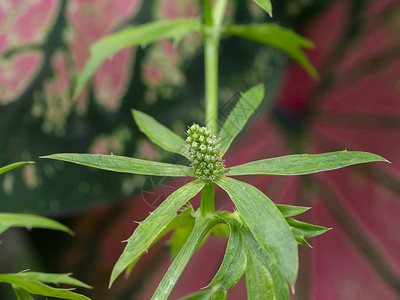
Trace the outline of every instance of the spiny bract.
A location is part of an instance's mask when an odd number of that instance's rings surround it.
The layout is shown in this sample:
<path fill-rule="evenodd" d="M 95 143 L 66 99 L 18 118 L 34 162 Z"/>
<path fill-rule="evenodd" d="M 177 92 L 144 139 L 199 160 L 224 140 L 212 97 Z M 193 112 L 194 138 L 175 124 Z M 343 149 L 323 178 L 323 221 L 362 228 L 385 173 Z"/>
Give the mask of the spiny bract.
<path fill-rule="evenodd" d="M 194 123 L 187 131 L 186 143 L 183 150 L 185 155 L 190 159 L 192 168 L 193 168 L 197 178 L 207 182 L 214 182 L 221 176 L 225 169 L 224 163 L 220 156 L 219 147 L 220 149 L 219 139 L 210 133 L 206 127 L 201 127 Z"/>

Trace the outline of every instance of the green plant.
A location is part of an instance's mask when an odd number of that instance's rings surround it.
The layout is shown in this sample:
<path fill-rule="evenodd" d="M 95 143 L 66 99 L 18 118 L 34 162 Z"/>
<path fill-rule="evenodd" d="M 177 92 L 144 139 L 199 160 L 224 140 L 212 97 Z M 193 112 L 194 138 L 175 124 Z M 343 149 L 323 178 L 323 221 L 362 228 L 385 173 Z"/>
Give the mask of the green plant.
<path fill-rule="evenodd" d="M 64 299 L 83 300 L 90 298 L 73 292 L 69 289 L 55 288 L 44 283 L 58 284 L 65 284 L 78 287 L 91 288 L 91 287 L 80 281 L 70 277 L 70 274 L 53 274 L 37 272 L 31 272 L 27 270 L 17 273 L 0 274 L 0 283 L 6 283 L 11 284 L 16 296 L 18 300 L 25 300 L 34 299 L 30 294 L 40 295 L 48 297 L 52 297 Z M 27 214 L 5 213 L 0 213 L 0 234 L 11 227 L 24 227 L 28 229 L 35 228 L 42 228 L 63 231 L 73 235 L 73 232 L 65 226 L 58 222 L 41 216 Z M 33 162 L 27 161 L 14 163 L 0 168 L 0 174 L 4 173 L 13 169 Z"/>
<path fill-rule="evenodd" d="M 229 233 L 229 239 L 224 259 L 217 273 L 206 289 L 186 299 L 226 299 L 228 290 L 233 287 L 244 273 L 249 299 L 289 299 L 289 285 L 294 290 L 298 269 L 297 244 L 309 246 L 306 239 L 326 232 L 328 228 L 298 221 L 291 218 L 304 212 L 310 208 L 275 204 L 263 193 L 253 186 L 230 177 L 241 175 L 301 175 L 336 169 L 355 164 L 387 160 L 377 155 L 363 152 L 343 151 L 320 154 L 291 155 L 260 160 L 227 168 L 222 158 L 235 138 L 258 107 L 264 96 L 264 85 L 257 85 L 244 93 L 218 132 L 218 51 L 221 34 L 233 35 L 271 45 L 284 51 L 301 65 L 315 78 L 318 76 L 301 49 L 311 47 L 312 43 L 291 31 L 272 24 L 226 25 L 222 22 L 228 0 L 218 0 L 212 5 L 210 0 L 203 0 L 204 22 L 197 19 L 183 19 L 153 22 L 117 32 L 101 39 L 92 46 L 90 58 L 77 82 L 75 96 L 79 93 L 103 61 L 125 47 L 148 44 L 160 39 L 171 38 L 177 42 L 187 34 L 197 31 L 202 33 L 204 40 L 205 64 L 205 128 L 195 124 L 188 129 L 186 141 L 148 115 L 134 109 L 133 116 L 140 129 L 153 142 L 167 151 L 181 155 L 187 159 L 190 166 L 164 163 L 111 155 L 69 154 L 52 154 L 44 157 L 112 171 L 146 175 L 196 178 L 174 192 L 138 226 L 116 264 L 111 275 L 110 286 L 124 270 L 130 271 L 143 253 L 162 236 L 171 230 L 175 230 L 171 240 L 171 247 L 176 257 L 153 295 L 153 299 L 167 299 L 191 257 L 209 233 Z M 224 190 L 236 205 L 236 212 L 214 211 L 214 196 L 216 184 Z M 201 191 L 201 204 L 198 211 L 189 206 L 177 214 L 182 207 Z M 268 0 L 254 1 L 271 14 L 271 5 Z"/>

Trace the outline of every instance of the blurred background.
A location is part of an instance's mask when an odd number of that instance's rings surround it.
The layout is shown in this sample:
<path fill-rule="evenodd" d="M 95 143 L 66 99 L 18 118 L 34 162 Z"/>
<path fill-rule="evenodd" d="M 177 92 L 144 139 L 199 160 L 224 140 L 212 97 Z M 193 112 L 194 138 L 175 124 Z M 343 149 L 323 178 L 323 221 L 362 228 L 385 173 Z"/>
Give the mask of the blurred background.
<path fill-rule="evenodd" d="M 1 236 L 0 253 L 0 273 L 16 272 L 26 269 L 47 272 L 73 272 L 75 277 L 93 286 L 93 290 L 79 291 L 95 299 L 149 299 L 171 261 L 167 240 L 160 241 L 142 258 L 128 279 L 119 278 L 111 290 L 106 289 L 112 268 L 124 248 L 122 241 L 129 237 L 137 225 L 134 221 L 141 221 L 173 190 L 182 185 L 182 181 L 107 172 L 59 162 L 37 159 L 42 155 L 65 152 L 114 154 L 166 161 L 173 159 L 169 154 L 153 145 L 140 133 L 131 116 L 132 107 L 146 112 L 182 136 L 187 126 L 195 122 L 203 124 L 204 91 L 202 41 L 197 34 L 186 37 L 178 47 L 170 41 L 162 41 L 145 48 L 132 48 L 121 51 L 101 66 L 91 83 L 76 101 L 70 98 L 76 78 L 88 57 L 89 46 L 97 39 L 121 28 L 154 20 L 198 16 L 201 12 L 201 1 L 191 0 L 6 0 L 0 0 L 0 166 L 20 160 L 33 160 L 37 163 L 0 176 L 0 211 L 32 213 L 55 218 L 75 231 L 75 236 L 44 230 L 10 229 Z M 400 2 L 396 0 L 371 1 L 367 0 L 273 0 L 274 18 L 270 18 L 251 1 L 229 1 L 226 20 L 237 23 L 272 22 L 291 28 L 313 41 L 316 47 L 306 53 L 320 74 L 320 81 L 314 81 L 298 66 L 278 50 L 233 37 L 223 37 L 220 53 L 220 115 L 223 120 L 234 94 L 260 82 L 266 85 L 266 96 L 262 105 L 225 157 L 228 166 L 263 158 L 299 153 L 316 153 L 346 149 L 374 152 L 390 160 L 392 164 L 376 163 L 313 175 L 294 177 L 257 176 L 241 178 L 259 187 L 275 202 L 314 207 L 299 219 L 334 229 L 310 241 L 314 249 L 300 247 L 300 272 L 294 299 L 317 300 L 400 299 Z M 223 257 L 226 242 L 224 238 L 212 237 L 195 255 L 171 295 L 175 299 L 204 287 L 214 275 Z M 243 279 L 228 295 L 228 299 L 247 299 Z M 234 206 L 222 191 L 217 191 L 217 208 L 231 210 Z M 0 285 L 0 299 L 14 299 L 8 286 Z"/>

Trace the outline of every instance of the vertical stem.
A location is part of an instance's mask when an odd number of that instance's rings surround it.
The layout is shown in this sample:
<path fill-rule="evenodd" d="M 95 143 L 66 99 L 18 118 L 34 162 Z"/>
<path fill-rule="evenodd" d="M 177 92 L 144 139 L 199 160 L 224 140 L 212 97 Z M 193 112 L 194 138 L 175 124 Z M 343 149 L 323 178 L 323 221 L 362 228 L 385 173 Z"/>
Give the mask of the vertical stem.
<path fill-rule="evenodd" d="M 201 193 L 201 202 L 200 209 L 202 216 L 206 216 L 215 213 L 214 196 L 215 188 L 215 184 L 213 183 L 210 183 L 206 184 Z"/>
<path fill-rule="evenodd" d="M 218 113 L 218 53 L 219 47 L 221 26 L 227 3 L 227 0 L 217 0 L 214 11 L 210 0 L 203 0 L 204 22 L 204 31 L 203 29 L 204 43 L 205 71 L 205 122 L 207 127 L 213 135 L 217 135 Z M 203 188 L 201 196 L 201 202 L 200 209 L 202 216 L 210 215 L 215 213 L 214 195 L 215 191 L 215 183 L 209 183 Z"/>
<path fill-rule="evenodd" d="M 204 45 L 205 67 L 205 121 L 206 125 L 212 134 L 216 135 L 217 131 L 218 117 L 218 59 L 219 37 L 219 28 L 215 28 L 213 22 L 211 0 L 203 0 L 204 12 Z"/>

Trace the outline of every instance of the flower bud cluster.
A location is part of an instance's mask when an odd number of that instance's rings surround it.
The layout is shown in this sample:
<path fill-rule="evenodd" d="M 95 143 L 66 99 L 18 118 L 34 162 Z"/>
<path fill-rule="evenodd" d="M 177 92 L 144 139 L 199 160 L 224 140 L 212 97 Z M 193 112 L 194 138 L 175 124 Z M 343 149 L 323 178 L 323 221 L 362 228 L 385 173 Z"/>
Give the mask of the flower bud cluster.
<path fill-rule="evenodd" d="M 207 182 L 215 182 L 224 171 L 225 165 L 221 158 L 219 149 L 220 145 L 216 137 L 210 133 L 206 127 L 201 127 L 194 123 L 186 132 L 187 136 L 184 148 L 184 152 L 191 162 L 191 166 L 194 170 L 196 177 Z"/>

